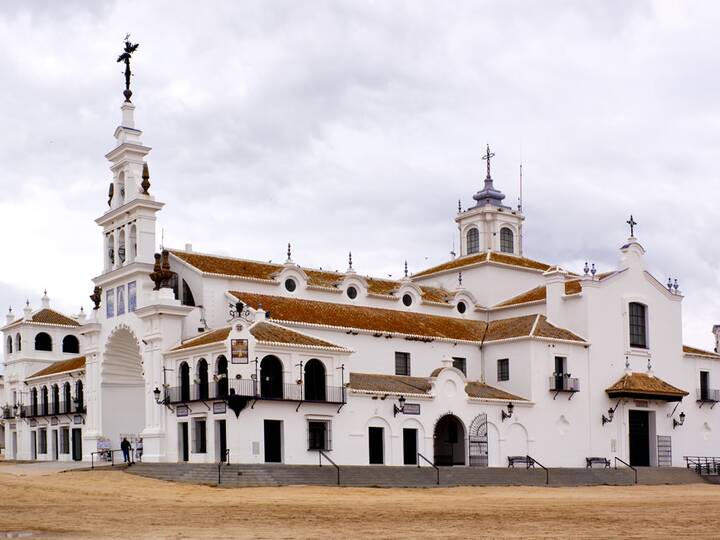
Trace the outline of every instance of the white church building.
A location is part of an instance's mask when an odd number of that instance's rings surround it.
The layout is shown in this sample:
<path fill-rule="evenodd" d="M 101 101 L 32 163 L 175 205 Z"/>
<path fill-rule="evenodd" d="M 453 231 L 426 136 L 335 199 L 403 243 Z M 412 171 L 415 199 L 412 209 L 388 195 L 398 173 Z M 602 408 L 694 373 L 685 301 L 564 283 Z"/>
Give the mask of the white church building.
<path fill-rule="evenodd" d="M 504 195 L 493 185 L 489 159 L 484 188 L 456 216 L 461 254 L 447 262 L 397 280 L 368 277 L 353 268 L 351 256 L 345 273 L 301 267 L 289 251 L 284 265 L 201 253 L 190 246 L 157 252 L 157 215 L 164 205 L 152 195 L 145 147 L 128 95 L 108 158 L 113 177 L 107 206 L 95 221 L 105 242 L 90 315 L 69 316 L 52 309 L 46 293 L 37 310 L 28 303 L 21 313 L 10 312 L 3 327 L 4 379 L 0 392 L 6 460 L 90 460 L 99 451 L 119 448 L 122 438 L 143 443 L 143 462 L 317 463 L 320 451 L 340 465 L 407 465 L 508 466 L 511 456 L 529 456 L 549 467 L 585 467 L 587 458 L 619 458 L 635 466 L 684 466 L 683 456 L 717 456 L 720 450 L 720 355 L 682 345 L 682 293 L 672 284 L 665 284 L 647 272 L 643 245 L 633 235 L 619 246 L 617 269 L 600 274 L 587 267 L 577 272 L 524 257 L 523 213 L 504 204 Z"/>

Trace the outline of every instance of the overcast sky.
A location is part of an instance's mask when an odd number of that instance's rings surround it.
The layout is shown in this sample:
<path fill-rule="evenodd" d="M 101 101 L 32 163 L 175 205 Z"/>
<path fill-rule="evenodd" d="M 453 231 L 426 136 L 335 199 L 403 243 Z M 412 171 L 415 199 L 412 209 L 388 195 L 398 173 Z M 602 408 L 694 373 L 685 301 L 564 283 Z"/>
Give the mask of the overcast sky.
<path fill-rule="evenodd" d="M 720 59 L 717 34 L 720 23 L 720 2 L 583 1 L 411 2 L 180 2 L 176 1 L 64 2 L 3 2 L 0 6 L 0 63 L 3 128 L 0 132 L 0 302 L 20 312 L 27 296 L 35 308 L 46 286 L 54 306 L 72 313 L 90 305 L 91 278 L 101 272 L 101 233 L 93 221 L 105 211 L 110 174 L 104 154 L 114 146 L 113 131 L 119 122 L 123 85 L 122 65 L 115 63 L 127 31 L 141 45 L 133 60 L 136 121 L 150 147 L 151 192 L 167 205 L 158 217 L 168 245 L 262 260 L 282 261 L 289 241 L 298 264 L 343 270 L 352 249 L 355 268 L 361 273 L 399 277 L 406 258 L 412 272 L 447 259 L 456 235 L 454 220 L 458 197 L 466 208 L 484 180 L 484 144 L 494 150 L 493 177 L 512 205 L 518 201 L 518 163 L 524 162 L 525 255 L 579 272 L 586 259 L 604 271 L 615 267 L 628 232 L 625 222 L 631 212 L 652 273 L 663 282 L 676 276 L 686 297 L 683 303 L 685 343 L 712 348 L 711 325 L 720 322 L 718 180 L 717 148 L 720 142 Z"/>

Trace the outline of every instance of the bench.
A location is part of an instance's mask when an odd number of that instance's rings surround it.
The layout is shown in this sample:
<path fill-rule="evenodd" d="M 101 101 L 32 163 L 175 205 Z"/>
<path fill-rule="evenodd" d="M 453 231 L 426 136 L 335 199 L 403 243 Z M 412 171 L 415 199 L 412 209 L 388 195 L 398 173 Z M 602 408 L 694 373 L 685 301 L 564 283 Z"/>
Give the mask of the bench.
<path fill-rule="evenodd" d="M 593 468 L 593 464 L 599 464 L 604 465 L 605 468 L 610 468 L 610 460 L 606 458 L 602 457 L 586 457 L 586 468 Z"/>
<path fill-rule="evenodd" d="M 531 457 L 527 456 L 508 456 L 508 468 L 514 468 L 515 464 L 519 464 L 524 465 L 528 468 L 533 467 L 534 469 L 535 461 Z"/>

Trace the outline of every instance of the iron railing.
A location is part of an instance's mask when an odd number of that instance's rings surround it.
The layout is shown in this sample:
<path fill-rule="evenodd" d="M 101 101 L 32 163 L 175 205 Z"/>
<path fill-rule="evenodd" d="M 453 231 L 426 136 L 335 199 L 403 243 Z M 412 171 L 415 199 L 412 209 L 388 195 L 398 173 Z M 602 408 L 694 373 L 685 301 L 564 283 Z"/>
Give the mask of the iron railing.
<path fill-rule="evenodd" d="M 637 468 L 631 465 L 620 458 L 616 456 L 615 458 L 614 456 L 614 468 L 617 469 L 617 463 L 619 462 L 631 469 L 634 473 L 634 483 L 637 484 L 638 482 L 638 473 Z"/>
<path fill-rule="evenodd" d="M 578 378 L 567 377 L 563 375 L 549 377 L 549 390 L 559 392 L 576 392 L 580 391 L 580 386 Z"/>
<path fill-rule="evenodd" d="M 8 420 L 14 418 L 14 413 L 13 415 L 12 407 L 8 405 L 2 407 L 2 418 L 6 420 Z"/>
<path fill-rule="evenodd" d="M 76 403 L 64 401 L 58 402 L 51 402 L 47 404 L 26 405 L 21 407 L 19 411 L 20 416 L 28 418 L 59 415 L 66 414 L 81 414 L 86 413 L 86 407 L 84 403 Z"/>
<path fill-rule="evenodd" d="M 251 379 L 236 379 L 219 382 L 212 381 L 205 384 L 196 383 L 167 388 L 166 393 L 167 402 L 173 404 L 207 400 L 225 399 L 232 395 L 265 400 L 279 400 L 299 402 L 311 402 L 341 404 L 346 403 L 346 389 L 343 387 L 327 386 L 308 392 L 303 384 L 263 384 Z"/>
<path fill-rule="evenodd" d="M 337 472 L 337 485 L 340 485 L 340 468 L 322 449 L 317 449 L 319 458 L 319 466 L 322 467 L 322 458 L 324 457 L 328 462 L 334 466 Z"/>
<path fill-rule="evenodd" d="M 530 468 L 532 466 L 537 465 L 544 469 L 546 476 L 546 485 L 549 485 L 549 469 L 543 465 L 535 459 L 528 455 L 527 458 L 527 468 Z"/>
<path fill-rule="evenodd" d="M 438 466 L 427 458 L 422 454 L 418 452 L 417 456 L 423 460 L 436 470 L 436 485 L 440 485 L 440 470 Z M 419 468 L 421 467 L 420 462 L 418 459 L 417 467 Z"/>
<path fill-rule="evenodd" d="M 720 389 L 698 388 L 697 391 L 697 402 L 707 402 L 714 403 L 720 401 Z"/>

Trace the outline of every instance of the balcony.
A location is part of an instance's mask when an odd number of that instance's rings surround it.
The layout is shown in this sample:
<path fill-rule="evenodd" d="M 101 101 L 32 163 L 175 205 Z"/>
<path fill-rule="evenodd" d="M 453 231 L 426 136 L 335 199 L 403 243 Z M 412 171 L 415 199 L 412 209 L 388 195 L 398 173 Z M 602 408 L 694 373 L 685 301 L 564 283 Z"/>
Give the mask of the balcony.
<path fill-rule="evenodd" d="M 554 400 L 561 392 L 569 393 L 569 397 L 568 400 L 572 399 L 573 394 L 580 391 L 579 379 L 570 377 L 566 374 L 560 374 L 558 375 L 554 375 L 549 378 L 549 390 L 555 393 Z"/>
<path fill-rule="evenodd" d="M 700 407 L 706 403 L 710 403 L 712 409 L 719 400 L 720 402 L 720 389 L 711 389 L 702 387 L 697 390 L 697 402 L 700 403 Z"/>
<path fill-rule="evenodd" d="M 56 403 L 51 402 L 47 404 L 31 405 L 27 405 L 22 407 L 19 412 L 21 417 L 32 418 L 37 417 L 52 416 L 68 414 L 81 414 L 87 412 L 84 403 L 78 403 L 61 401 Z"/>
<path fill-rule="evenodd" d="M 198 384 L 167 388 L 166 395 L 169 403 L 174 404 L 210 400 L 224 400 L 230 395 L 236 395 L 256 400 L 264 400 L 342 404 L 346 403 L 346 391 L 345 387 L 326 386 L 315 391 L 307 392 L 303 384 L 261 384 L 254 380 L 248 379 L 237 379 L 227 381 L 211 382 L 206 385 Z"/>
<path fill-rule="evenodd" d="M 2 417 L 4 420 L 8 420 L 14 418 L 14 413 L 13 415 L 12 407 L 8 405 L 2 407 Z"/>

